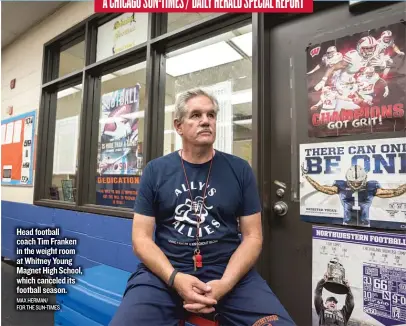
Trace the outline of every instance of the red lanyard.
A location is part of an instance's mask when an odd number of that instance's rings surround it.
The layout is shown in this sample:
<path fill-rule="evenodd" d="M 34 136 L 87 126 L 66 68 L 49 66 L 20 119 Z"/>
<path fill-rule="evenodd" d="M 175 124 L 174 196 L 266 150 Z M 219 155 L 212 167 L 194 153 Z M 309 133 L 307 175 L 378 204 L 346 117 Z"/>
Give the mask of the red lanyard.
<path fill-rule="evenodd" d="M 187 176 L 186 171 L 183 160 L 183 150 L 181 150 L 181 161 L 189 193 L 191 202 L 191 207 L 195 214 L 197 218 L 196 219 L 197 224 L 196 231 L 196 248 L 194 251 L 193 259 L 194 263 L 194 267 L 195 271 L 203 266 L 202 256 L 200 253 L 199 241 L 200 227 L 202 211 L 204 207 L 206 197 L 206 193 L 208 186 L 209 179 L 211 171 L 213 160 L 213 151 L 212 154 L 211 161 L 204 189 L 203 196 L 203 201 L 200 205 L 200 211 L 198 216 L 199 203 L 196 203 L 193 199 L 189 183 Z"/>

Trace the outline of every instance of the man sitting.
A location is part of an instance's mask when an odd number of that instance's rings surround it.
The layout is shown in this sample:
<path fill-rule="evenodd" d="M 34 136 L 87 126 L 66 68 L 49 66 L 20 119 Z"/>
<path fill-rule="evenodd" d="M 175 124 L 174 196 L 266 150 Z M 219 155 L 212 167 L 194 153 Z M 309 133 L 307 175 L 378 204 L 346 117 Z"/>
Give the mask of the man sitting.
<path fill-rule="evenodd" d="M 132 239 L 134 251 L 142 262 L 130 278 L 120 306 L 110 325 L 115 326 L 176 326 L 184 316 L 185 310 L 196 313 L 216 313 L 221 325 L 261 326 L 270 325 L 296 325 L 266 283 L 253 268 L 262 248 L 261 206 L 256 181 L 251 168 L 247 162 L 240 158 L 214 149 L 218 103 L 217 99 L 200 89 L 194 89 L 181 94 L 176 101 L 174 125 L 177 132 L 182 138 L 182 149 L 151 161 L 144 169 L 134 208 Z M 238 232 L 238 217 L 242 236 L 242 241 Z"/>

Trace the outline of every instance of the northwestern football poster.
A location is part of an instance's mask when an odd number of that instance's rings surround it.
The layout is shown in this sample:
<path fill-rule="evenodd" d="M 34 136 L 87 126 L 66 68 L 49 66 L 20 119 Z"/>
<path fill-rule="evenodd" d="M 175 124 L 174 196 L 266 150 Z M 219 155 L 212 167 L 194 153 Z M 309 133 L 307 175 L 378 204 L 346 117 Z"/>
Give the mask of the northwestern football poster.
<path fill-rule="evenodd" d="M 312 281 L 312 326 L 328 326 L 332 325 L 345 326 L 393 326 L 406 324 L 406 234 L 386 233 L 338 228 L 313 226 Z"/>
<path fill-rule="evenodd" d="M 337 224 L 399 230 L 406 230 L 406 137 L 397 138 L 339 142 L 304 144 L 300 144 L 300 214 L 303 221 L 317 223 Z"/>
<path fill-rule="evenodd" d="M 403 130 L 406 124 L 405 115 L 406 66 L 405 56 L 406 30 L 404 23 L 400 22 L 395 24 L 347 36 L 337 39 L 309 46 L 307 50 L 308 130 L 309 137 L 322 137 L 366 133 L 386 132 Z"/>

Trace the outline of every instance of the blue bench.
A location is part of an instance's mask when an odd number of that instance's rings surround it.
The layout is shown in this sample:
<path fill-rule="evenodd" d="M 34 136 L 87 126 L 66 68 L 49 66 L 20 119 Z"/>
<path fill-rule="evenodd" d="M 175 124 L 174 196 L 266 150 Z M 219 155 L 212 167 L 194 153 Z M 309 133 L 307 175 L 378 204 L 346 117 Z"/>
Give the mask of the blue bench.
<path fill-rule="evenodd" d="M 77 282 L 73 285 L 67 284 L 57 286 L 66 288 L 69 294 L 59 294 L 56 296 L 57 304 L 60 304 L 61 309 L 54 314 L 54 326 L 95 326 L 108 325 L 115 313 L 121 301 L 130 273 L 122 270 L 105 265 L 100 265 L 95 267 L 85 269 L 83 275 L 78 275 L 74 276 Z"/>
<path fill-rule="evenodd" d="M 83 275 L 75 275 L 76 282 L 74 285 L 68 284 L 58 285 L 59 288 L 66 288 L 68 294 L 58 294 L 56 297 L 57 304 L 62 308 L 54 313 L 54 326 L 107 326 L 113 317 L 122 299 L 130 273 L 107 265 L 100 265 L 94 267 L 85 269 Z M 218 324 L 197 316 L 191 316 L 185 321 L 181 321 L 179 325 L 192 326 L 197 326 L 216 325 Z"/>

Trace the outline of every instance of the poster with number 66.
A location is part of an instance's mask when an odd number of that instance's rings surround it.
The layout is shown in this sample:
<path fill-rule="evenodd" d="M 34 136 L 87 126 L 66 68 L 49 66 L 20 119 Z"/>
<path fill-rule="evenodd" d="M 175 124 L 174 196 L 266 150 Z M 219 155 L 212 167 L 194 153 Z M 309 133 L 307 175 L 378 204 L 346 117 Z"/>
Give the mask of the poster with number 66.
<path fill-rule="evenodd" d="M 397 233 L 364 231 L 340 228 L 313 226 L 313 259 L 312 282 L 312 326 L 406 326 L 406 235 Z"/>

